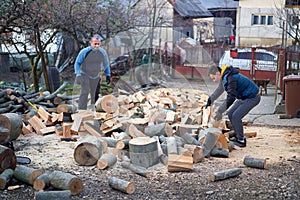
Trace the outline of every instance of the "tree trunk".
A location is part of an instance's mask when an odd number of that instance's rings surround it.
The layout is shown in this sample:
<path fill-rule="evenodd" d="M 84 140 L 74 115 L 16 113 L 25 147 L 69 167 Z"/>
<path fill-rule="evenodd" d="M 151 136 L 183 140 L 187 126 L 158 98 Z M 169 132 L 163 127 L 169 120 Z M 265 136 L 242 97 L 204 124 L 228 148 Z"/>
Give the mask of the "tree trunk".
<path fill-rule="evenodd" d="M 49 176 L 50 172 L 46 172 L 42 174 L 35 179 L 33 183 L 33 188 L 36 190 L 41 191 L 48 187 L 50 185 L 50 181 Z"/>

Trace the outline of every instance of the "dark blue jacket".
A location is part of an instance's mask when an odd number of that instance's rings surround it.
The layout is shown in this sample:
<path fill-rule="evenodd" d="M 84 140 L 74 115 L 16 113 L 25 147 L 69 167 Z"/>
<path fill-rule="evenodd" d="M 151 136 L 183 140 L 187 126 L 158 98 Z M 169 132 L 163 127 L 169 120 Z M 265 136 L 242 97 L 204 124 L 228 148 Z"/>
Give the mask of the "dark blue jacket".
<path fill-rule="evenodd" d="M 226 109 L 228 109 L 233 103 L 236 99 L 239 99 L 243 100 L 253 98 L 259 93 L 259 89 L 257 85 L 251 80 L 245 76 L 239 73 L 239 71 L 235 68 L 231 66 L 223 66 L 222 69 L 221 73 L 222 77 L 222 81 L 224 88 L 224 89 L 227 93 L 226 105 Z"/>

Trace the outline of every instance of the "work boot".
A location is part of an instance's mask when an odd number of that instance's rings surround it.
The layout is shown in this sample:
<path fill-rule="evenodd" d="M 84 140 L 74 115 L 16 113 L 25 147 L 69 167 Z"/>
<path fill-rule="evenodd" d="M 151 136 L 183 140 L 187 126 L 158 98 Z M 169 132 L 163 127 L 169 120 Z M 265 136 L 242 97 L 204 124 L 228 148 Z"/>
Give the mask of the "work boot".
<path fill-rule="evenodd" d="M 246 147 L 246 139 L 245 138 L 242 140 L 238 140 L 238 139 L 234 137 L 235 138 L 230 139 L 230 142 L 231 140 L 234 144 L 235 145 L 241 147 Z"/>

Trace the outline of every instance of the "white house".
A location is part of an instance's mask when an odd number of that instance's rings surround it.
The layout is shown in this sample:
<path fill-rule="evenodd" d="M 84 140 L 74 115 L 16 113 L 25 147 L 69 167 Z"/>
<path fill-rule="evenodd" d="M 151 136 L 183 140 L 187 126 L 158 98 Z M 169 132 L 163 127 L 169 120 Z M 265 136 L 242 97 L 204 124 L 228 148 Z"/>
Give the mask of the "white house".
<path fill-rule="evenodd" d="M 279 46 L 283 45 L 286 46 L 291 45 L 293 39 L 285 32 L 289 31 L 288 26 L 290 16 L 286 16 L 286 5 L 288 1 L 284 0 L 265 0 L 261 1 L 255 0 L 239 0 L 239 5 L 237 10 L 236 35 L 236 40 L 235 42 L 236 46 L 260 46 L 264 47 L 275 46 Z"/>

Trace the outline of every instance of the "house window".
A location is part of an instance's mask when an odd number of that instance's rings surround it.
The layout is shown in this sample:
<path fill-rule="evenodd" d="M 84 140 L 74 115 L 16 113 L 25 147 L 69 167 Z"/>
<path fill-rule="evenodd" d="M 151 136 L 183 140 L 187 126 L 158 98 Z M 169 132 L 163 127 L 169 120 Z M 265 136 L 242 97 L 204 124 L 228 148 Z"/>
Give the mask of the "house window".
<path fill-rule="evenodd" d="M 252 15 L 252 25 L 273 25 L 273 16 L 263 15 Z"/>
<path fill-rule="evenodd" d="M 260 24 L 262 25 L 266 24 L 266 16 L 260 16 Z"/>
<path fill-rule="evenodd" d="M 273 16 L 268 16 L 267 25 L 273 25 Z"/>
<path fill-rule="evenodd" d="M 258 15 L 254 15 L 253 18 L 253 23 L 251 24 L 255 25 L 259 24 L 259 16 Z"/>

